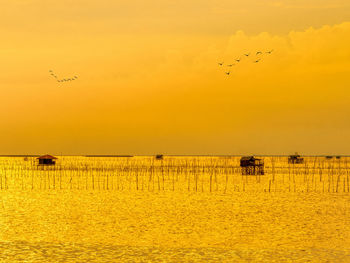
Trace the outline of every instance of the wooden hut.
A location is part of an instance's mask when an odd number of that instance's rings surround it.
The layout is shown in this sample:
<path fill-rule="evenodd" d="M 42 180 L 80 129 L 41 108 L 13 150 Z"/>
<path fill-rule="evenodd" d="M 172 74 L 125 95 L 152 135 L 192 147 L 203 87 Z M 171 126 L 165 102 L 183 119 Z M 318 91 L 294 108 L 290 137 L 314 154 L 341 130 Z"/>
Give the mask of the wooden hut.
<path fill-rule="evenodd" d="M 299 154 L 295 153 L 297 154 L 291 155 L 289 156 L 288 161 L 289 164 L 300 164 L 304 163 L 304 158 L 302 158 Z"/>
<path fill-rule="evenodd" d="M 158 160 L 162 160 L 164 156 L 162 154 L 158 154 L 154 157 Z"/>
<path fill-rule="evenodd" d="M 37 158 L 39 161 L 39 165 L 55 165 L 55 161 L 57 158 L 53 156 L 49 155 L 43 155 L 45 156 L 41 156 Z"/>
<path fill-rule="evenodd" d="M 264 161 L 261 159 L 256 158 L 253 156 L 249 156 L 247 157 L 242 157 L 240 160 L 240 165 L 242 169 L 242 175 L 264 175 Z"/>

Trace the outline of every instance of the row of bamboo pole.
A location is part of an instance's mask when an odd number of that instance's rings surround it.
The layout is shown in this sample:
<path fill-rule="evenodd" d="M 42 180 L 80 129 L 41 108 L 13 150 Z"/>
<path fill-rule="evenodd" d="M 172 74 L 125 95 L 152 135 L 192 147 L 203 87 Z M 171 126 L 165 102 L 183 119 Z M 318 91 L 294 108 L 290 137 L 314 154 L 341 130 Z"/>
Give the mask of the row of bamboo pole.
<path fill-rule="evenodd" d="M 239 157 L 226 158 L 212 157 L 176 157 L 157 160 L 152 157 L 112 158 L 61 157 L 55 166 L 42 166 L 37 164 L 35 158 L 30 158 L 26 161 L 21 158 L 0 158 L 0 190 L 16 189 L 25 190 L 31 189 L 52 190 L 60 190 L 65 189 L 78 190 L 162 191 L 213 192 L 221 192 L 225 193 L 241 191 L 260 192 L 314 192 L 349 193 L 349 174 L 350 168 L 346 157 L 339 160 L 328 160 L 320 157 L 316 158 L 307 158 L 304 164 L 288 164 L 286 157 L 265 157 L 265 175 L 242 175 L 239 165 Z"/>

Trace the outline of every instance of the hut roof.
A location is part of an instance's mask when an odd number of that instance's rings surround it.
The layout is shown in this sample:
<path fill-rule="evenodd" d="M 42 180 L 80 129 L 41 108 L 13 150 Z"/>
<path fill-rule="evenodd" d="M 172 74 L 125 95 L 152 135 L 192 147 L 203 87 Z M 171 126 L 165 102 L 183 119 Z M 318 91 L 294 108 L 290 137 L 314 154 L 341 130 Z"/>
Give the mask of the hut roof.
<path fill-rule="evenodd" d="M 38 159 L 57 159 L 59 158 L 49 155 L 44 155 L 37 158 Z"/>
<path fill-rule="evenodd" d="M 245 157 L 241 157 L 241 160 L 245 161 L 246 160 L 261 160 L 257 158 L 256 158 L 253 156 L 243 156 Z"/>

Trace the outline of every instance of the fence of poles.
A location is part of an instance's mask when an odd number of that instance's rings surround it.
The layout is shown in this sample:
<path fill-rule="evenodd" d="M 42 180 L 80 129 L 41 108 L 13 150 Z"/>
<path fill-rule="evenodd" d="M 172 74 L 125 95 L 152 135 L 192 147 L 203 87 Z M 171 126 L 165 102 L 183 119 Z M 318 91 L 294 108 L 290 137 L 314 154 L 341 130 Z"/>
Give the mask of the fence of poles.
<path fill-rule="evenodd" d="M 56 165 L 39 165 L 34 157 L 21 158 L 17 157 L 0 157 L 0 190 L 4 191 L 13 189 L 30 190 L 38 189 L 45 190 L 65 190 L 120 191 L 159 191 L 208 192 L 220 192 L 224 193 L 249 191 L 250 192 L 308 192 L 331 193 L 349 193 L 349 172 L 348 157 L 328 159 L 324 157 L 306 157 L 303 164 L 290 164 L 287 157 L 263 157 L 265 163 L 264 168 L 264 175 L 242 175 L 240 164 L 240 157 L 166 157 L 159 159 L 152 156 L 138 157 L 69 157 L 63 156 L 58 159 Z"/>

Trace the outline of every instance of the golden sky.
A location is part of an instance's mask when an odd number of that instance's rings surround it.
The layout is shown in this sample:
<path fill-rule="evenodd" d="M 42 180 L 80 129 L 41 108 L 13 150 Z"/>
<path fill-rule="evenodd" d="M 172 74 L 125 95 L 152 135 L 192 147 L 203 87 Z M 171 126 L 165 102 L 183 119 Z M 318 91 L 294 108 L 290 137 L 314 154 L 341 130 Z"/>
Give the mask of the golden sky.
<path fill-rule="evenodd" d="M 0 154 L 156 154 L 288 154 L 297 151 L 306 154 L 350 154 L 350 0 L 292 0 L 286 1 L 244 0 L 191 0 L 110 1 L 106 0 L 14 0 L 0 2 Z M 77 75 L 79 80 L 62 84 L 55 81 L 48 72 L 52 69 L 61 79 Z M 257 51 L 263 51 L 260 63 L 253 63 Z M 227 65 L 239 58 L 243 59 L 230 69 Z M 274 49 L 270 55 L 264 52 Z M 217 62 L 225 62 L 221 68 Z M 243 56 L 250 51 L 250 57 Z M 223 73 L 230 70 L 230 76 Z"/>

